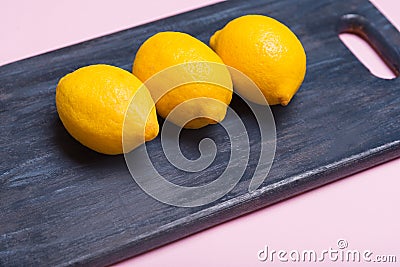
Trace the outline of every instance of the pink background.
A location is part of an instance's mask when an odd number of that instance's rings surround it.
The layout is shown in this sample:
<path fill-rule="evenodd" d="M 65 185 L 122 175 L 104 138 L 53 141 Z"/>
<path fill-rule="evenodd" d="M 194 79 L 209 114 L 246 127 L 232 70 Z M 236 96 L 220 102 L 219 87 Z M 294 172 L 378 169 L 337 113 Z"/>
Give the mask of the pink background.
<path fill-rule="evenodd" d="M 398 214 L 400 199 L 399 187 L 400 158 L 398 159 L 264 209 L 212 228 L 121 263 L 118 266 L 258 266 L 272 264 L 268 262 L 261 263 L 257 259 L 257 252 L 266 245 L 273 249 L 299 250 L 308 249 L 322 250 L 336 247 L 337 240 L 342 237 L 349 242 L 349 249 L 370 250 L 376 255 L 383 254 L 397 255 L 397 261 L 400 262 L 400 218 Z M 0 12 L 0 65 L 99 36 L 216 2 L 211 0 L 140 1 L 126 0 L 101 1 L 92 0 L 82 1 L 76 0 L 62 1 L 40 0 L 36 1 L 24 0 L 2 0 Z M 361 60 L 373 69 L 373 73 L 385 77 L 394 77 L 377 57 L 369 54 L 368 47 L 349 36 L 343 36 L 342 40 L 352 45 L 352 50 L 357 51 Z M 400 2 L 396 0 L 374 0 L 373 3 L 400 29 Z M 369 263 L 369 266 L 394 266 L 398 264 Z M 325 265 L 339 264 L 326 262 Z M 298 267 L 306 264 L 297 263 Z"/>

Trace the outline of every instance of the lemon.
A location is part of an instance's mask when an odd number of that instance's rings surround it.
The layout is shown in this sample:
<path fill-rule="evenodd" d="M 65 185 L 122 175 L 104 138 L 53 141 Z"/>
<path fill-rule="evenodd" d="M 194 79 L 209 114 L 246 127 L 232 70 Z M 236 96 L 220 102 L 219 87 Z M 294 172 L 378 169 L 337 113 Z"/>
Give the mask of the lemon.
<path fill-rule="evenodd" d="M 242 72 L 250 78 L 260 89 L 270 105 L 280 104 L 284 106 L 288 104 L 301 85 L 303 81 L 306 71 L 306 55 L 302 44 L 293 32 L 283 24 L 272 18 L 260 15 L 247 15 L 235 19 L 231 21 L 220 30 L 215 33 L 210 39 L 210 45 L 213 49 L 222 59 L 224 63 Z M 257 99 L 249 99 L 257 103 Z M 243 91 L 246 88 L 238 88 Z M 243 92 L 245 96 L 247 92 Z"/>
<path fill-rule="evenodd" d="M 133 64 L 132 73 L 146 84 L 156 104 L 157 113 L 161 116 L 182 127 L 194 129 L 217 123 L 223 120 L 232 97 L 232 80 L 228 69 L 219 56 L 209 47 L 197 39 L 187 34 L 179 32 L 160 32 L 147 39 L 138 50 Z M 172 117 L 170 113 L 176 109 Z"/>
<path fill-rule="evenodd" d="M 143 143 L 156 137 L 159 129 L 153 101 L 148 91 L 139 79 L 127 71 L 108 65 L 91 65 L 77 70 L 61 78 L 56 89 L 56 105 L 59 116 L 67 131 L 77 140 L 84 145 L 98 152 L 106 154 L 118 154 L 123 153 L 122 135 L 125 115 L 129 118 L 130 122 L 125 133 L 129 138 L 125 147 L 128 152 Z M 132 101 L 131 108 L 127 109 Z"/>

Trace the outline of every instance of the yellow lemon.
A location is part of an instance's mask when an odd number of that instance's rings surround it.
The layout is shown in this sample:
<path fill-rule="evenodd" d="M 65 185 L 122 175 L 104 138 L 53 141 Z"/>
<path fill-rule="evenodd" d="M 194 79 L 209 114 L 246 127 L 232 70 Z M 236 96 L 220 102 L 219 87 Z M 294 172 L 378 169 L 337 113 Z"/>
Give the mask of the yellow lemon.
<path fill-rule="evenodd" d="M 222 29 L 216 32 L 210 39 L 210 45 L 226 64 L 242 72 L 250 78 L 260 89 L 270 105 L 280 104 L 284 106 L 288 104 L 303 82 L 306 70 L 306 55 L 301 43 L 294 33 L 287 27 L 283 24 L 272 18 L 260 15 L 247 15 L 235 19 L 231 21 Z M 257 102 L 257 100 L 251 99 L 250 100 Z M 245 90 L 245 88 L 240 88 L 240 90 Z M 246 91 L 242 93 L 246 96 Z"/>
<path fill-rule="evenodd" d="M 146 84 L 156 104 L 157 111 L 161 117 L 166 118 L 177 125 L 193 129 L 200 128 L 209 124 L 214 124 L 223 120 L 232 97 L 232 82 L 228 68 L 216 53 L 206 45 L 190 35 L 179 32 L 160 32 L 146 40 L 139 49 L 134 60 L 132 72 L 142 81 Z"/>
<path fill-rule="evenodd" d="M 98 152 L 106 154 L 122 154 L 124 149 L 128 152 L 143 143 L 156 137 L 159 129 L 153 101 L 148 91 L 139 79 L 127 71 L 108 65 L 91 65 L 77 70 L 61 78 L 56 89 L 56 105 L 59 116 L 67 131 L 77 140 L 84 145 Z M 127 135 L 126 142 L 123 148 L 122 139 L 123 133 Z M 125 116 L 129 119 L 128 124 L 124 129 L 123 125 Z"/>

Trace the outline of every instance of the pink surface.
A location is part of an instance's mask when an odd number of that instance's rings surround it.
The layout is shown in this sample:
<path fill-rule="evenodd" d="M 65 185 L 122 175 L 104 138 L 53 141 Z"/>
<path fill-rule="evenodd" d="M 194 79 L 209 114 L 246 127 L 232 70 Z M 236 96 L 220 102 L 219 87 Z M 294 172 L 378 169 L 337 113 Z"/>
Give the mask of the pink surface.
<path fill-rule="evenodd" d="M 131 0 L 114 0 L 110 1 L 100 0 L 59 0 L 55 1 L 47 0 L 1 0 L 0 11 L 0 34 L 1 38 L 0 47 L 0 65 L 59 48 L 141 24 L 217 2 L 212 0 L 181 0 L 167 1 L 147 0 L 143 1 Z"/>
<path fill-rule="evenodd" d="M 398 228 L 400 221 L 398 214 L 400 200 L 399 187 L 400 158 L 398 159 L 326 186 L 221 225 L 134 258 L 119 264 L 119 266 L 251 266 L 272 265 L 269 261 L 263 262 L 257 261 L 257 252 L 266 245 L 271 249 L 299 250 L 312 249 L 319 251 L 331 248 L 337 248 L 337 240 L 342 238 L 347 240 L 349 249 L 370 250 L 376 255 L 397 255 L 397 263 L 369 263 L 368 266 L 397 266 L 400 261 L 400 232 Z M 211 0 L 139 1 L 94 1 L 55 1 L 45 0 L 37 1 L 2 1 L 0 12 L 0 65 L 129 27 L 215 2 Z M 395 0 L 376 0 L 372 2 L 400 29 L 400 3 Z M 377 74 L 390 77 L 390 73 L 377 59 L 364 52 L 358 57 Z M 351 50 L 357 51 L 366 47 L 362 44 L 356 44 L 352 37 L 343 36 L 341 40 L 355 44 Z M 350 264 L 338 262 L 331 263 L 327 260 L 326 265 Z M 303 267 L 306 263 L 295 263 Z"/>

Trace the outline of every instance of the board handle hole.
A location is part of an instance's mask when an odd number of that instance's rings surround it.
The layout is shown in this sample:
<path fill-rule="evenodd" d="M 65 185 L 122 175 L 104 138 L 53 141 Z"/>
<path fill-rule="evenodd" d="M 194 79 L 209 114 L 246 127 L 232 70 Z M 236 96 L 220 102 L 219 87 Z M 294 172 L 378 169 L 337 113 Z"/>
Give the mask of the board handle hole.
<path fill-rule="evenodd" d="M 390 79 L 397 78 L 395 74 L 377 53 L 366 41 L 357 35 L 352 33 L 342 33 L 338 35 L 340 39 L 359 61 L 375 76 L 379 78 L 386 79 Z"/>
<path fill-rule="evenodd" d="M 384 79 L 392 79 L 400 76 L 400 57 L 398 51 L 394 49 L 372 25 L 362 16 L 355 14 L 349 14 L 342 17 L 339 24 L 338 34 L 340 39 L 344 44 L 363 65 L 376 77 Z"/>

